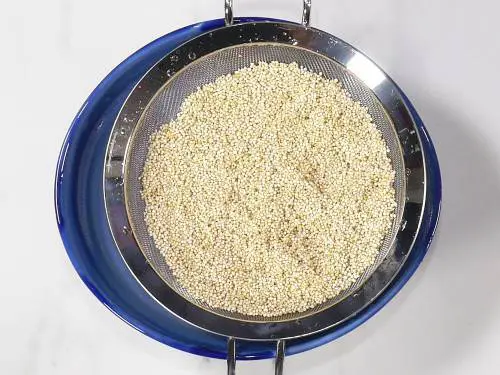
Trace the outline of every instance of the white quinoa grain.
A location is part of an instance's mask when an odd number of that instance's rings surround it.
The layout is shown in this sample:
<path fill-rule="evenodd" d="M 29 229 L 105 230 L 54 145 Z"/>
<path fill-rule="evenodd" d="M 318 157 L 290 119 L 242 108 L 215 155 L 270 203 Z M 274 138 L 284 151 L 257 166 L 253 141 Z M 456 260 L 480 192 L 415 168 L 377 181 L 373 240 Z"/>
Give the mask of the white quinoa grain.
<path fill-rule="evenodd" d="M 272 316 L 303 311 L 322 303 L 350 287 L 375 261 L 383 239 L 391 227 L 395 209 L 394 172 L 387 154 L 387 147 L 365 107 L 351 99 L 338 81 L 326 79 L 295 64 L 272 62 L 252 65 L 204 86 L 186 98 L 176 119 L 165 125 L 152 137 L 142 177 L 142 195 L 146 204 L 145 218 L 149 231 L 177 280 L 191 295 L 213 307 L 250 315 Z"/>

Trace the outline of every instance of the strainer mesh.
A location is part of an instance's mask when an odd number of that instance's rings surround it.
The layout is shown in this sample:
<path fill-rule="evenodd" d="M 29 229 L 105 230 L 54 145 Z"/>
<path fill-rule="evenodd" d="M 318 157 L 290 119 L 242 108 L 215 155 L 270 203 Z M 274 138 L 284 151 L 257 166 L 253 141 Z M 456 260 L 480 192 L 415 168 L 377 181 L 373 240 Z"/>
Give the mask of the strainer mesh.
<path fill-rule="evenodd" d="M 396 132 L 384 109 L 371 90 L 340 64 L 322 55 L 300 48 L 282 44 L 255 43 L 231 47 L 214 52 L 189 64 L 180 72 L 172 77 L 158 92 L 151 101 L 140 119 L 128 146 L 128 152 L 125 164 L 125 193 L 128 215 L 135 238 L 148 261 L 167 284 L 187 300 L 213 313 L 240 320 L 255 321 L 278 321 L 299 319 L 330 307 L 358 289 L 392 250 L 393 241 L 397 232 L 404 205 L 405 193 L 405 184 L 404 163 Z M 348 289 L 324 303 L 304 312 L 285 315 L 271 318 L 267 317 L 249 316 L 210 307 L 201 301 L 195 299 L 177 282 L 170 269 L 148 232 L 144 217 L 145 203 L 141 196 L 141 184 L 140 180 L 147 155 L 150 136 L 162 126 L 175 118 L 185 97 L 192 93 L 200 86 L 213 81 L 219 76 L 228 74 L 259 61 L 290 63 L 295 62 L 317 73 L 321 72 L 327 78 L 338 79 L 353 98 L 367 108 L 377 127 L 381 132 L 389 150 L 389 156 L 395 171 L 395 185 L 397 206 L 395 219 L 390 232 L 384 240 L 376 262 Z"/>

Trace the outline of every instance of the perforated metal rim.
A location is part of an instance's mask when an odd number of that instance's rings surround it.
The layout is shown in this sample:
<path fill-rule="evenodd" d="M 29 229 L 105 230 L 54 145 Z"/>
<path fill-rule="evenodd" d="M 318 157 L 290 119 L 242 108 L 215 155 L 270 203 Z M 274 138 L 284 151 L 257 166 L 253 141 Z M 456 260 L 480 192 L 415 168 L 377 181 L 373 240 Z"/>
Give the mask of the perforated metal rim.
<path fill-rule="evenodd" d="M 287 338 L 313 333 L 339 323 L 357 312 L 379 294 L 390 282 L 406 259 L 418 231 L 424 199 L 425 172 L 420 143 L 411 116 L 390 79 L 360 53 L 344 42 L 321 31 L 292 24 L 263 23 L 241 24 L 216 30 L 191 40 L 167 56 L 148 72 L 129 96 L 116 121 L 109 143 L 104 175 L 105 195 L 108 218 L 117 246 L 133 272 L 147 291 L 168 309 L 187 321 L 210 331 L 230 336 L 252 339 L 264 339 Z M 295 46 L 327 56 L 344 66 L 356 59 L 364 64 L 356 68 L 355 75 L 369 85 L 374 85 L 373 76 L 376 72 L 380 79 L 373 88 L 373 92 L 387 112 L 397 131 L 407 173 L 406 202 L 402 211 L 402 225 L 397 234 L 393 252 L 388 256 L 360 289 L 332 307 L 304 317 L 300 321 L 252 322 L 221 316 L 195 305 L 178 294 L 157 275 L 140 250 L 128 219 L 124 199 L 124 161 L 132 134 L 152 99 L 173 73 L 190 64 L 194 56 L 200 58 L 220 49 L 244 44 L 250 42 L 269 42 Z"/>

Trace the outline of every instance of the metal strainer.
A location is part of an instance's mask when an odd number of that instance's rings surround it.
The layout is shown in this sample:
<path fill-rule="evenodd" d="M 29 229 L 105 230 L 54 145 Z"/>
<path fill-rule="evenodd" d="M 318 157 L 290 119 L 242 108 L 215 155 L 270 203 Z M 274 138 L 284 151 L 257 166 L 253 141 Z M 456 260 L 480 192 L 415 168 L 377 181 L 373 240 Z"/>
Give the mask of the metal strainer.
<path fill-rule="evenodd" d="M 105 197 L 108 220 L 118 249 L 136 278 L 151 295 L 168 310 L 195 326 L 228 337 L 228 361 L 230 373 L 234 373 L 235 351 L 234 339 L 259 340 L 274 340 L 278 342 L 276 372 L 281 373 L 285 339 L 291 339 L 315 333 L 333 326 L 353 316 L 377 297 L 397 274 L 410 252 L 419 229 L 425 198 L 425 179 L 424 160 L 417 131 L 411 115 L 392 80 L 364 55 L 338 38 L 308 26 L 311 0 L 304 0 L 302 25 L 285 22 L 253 22 L 243 23 L 232 19 L 232 0 L 225 0 L 225 27 L 201 35 L 185 43 L 167 55 L 146 73 L 129 95 L 116 120 L 109 140 L 104 172 Z M 366 106 L 388 147 L 388 153 L 396 173 L 395 184 L 397 207 L 392 229 L 383 242 L 380 253 L 374 265 L 349 288 L 336 297 L 308 311 L 271 318 L 245 315 L 213 308 L 194 298 L 180 286 L 148 233 L 144 217 L 145 205 L 140 193 L 141 187 L 140 179 L 147 154 L 150 136 L 162 126 L 175 118 L 184 99 L 198 87 L 213 81 L 217 78 L 259 61 L 295 62 L 326 77 L 339 80 L 354 99 Z"/>

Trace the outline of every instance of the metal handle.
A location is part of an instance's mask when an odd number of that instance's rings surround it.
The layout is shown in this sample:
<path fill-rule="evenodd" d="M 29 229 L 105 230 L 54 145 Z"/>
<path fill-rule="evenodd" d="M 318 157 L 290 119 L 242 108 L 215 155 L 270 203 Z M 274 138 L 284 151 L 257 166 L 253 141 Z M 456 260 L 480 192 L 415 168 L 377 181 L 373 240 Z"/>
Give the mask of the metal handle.
<path fill-rule="evenodd" d="M 224 0 L 225 10 L 225 25 L 227 26 L 232 25 L 234 21 L 233 12 L 233 0 Z M 303 26 L 308 27 L 310 23 L 311 5 L 311 0 L 303 0 L 303 5 L 302 20 L 301 22 Z"/>
<path fill-rule="evenodd" d="M 227 358 L 227 375 L 235 375 L 236 357 L 236 342 L 234 338 L 229 338 L 228 343 L 228 348 L 227 353 L 228 351 Z"/>
<path fill-rule="evenodd" d="M 283 373 L 283 367 L 285 352 L 284 354 L 285 348 L 285 341 L 280 339 L 277 343 L 276 353 L 275 366 L 275 375 L 282 375 Z"/>
<path fill-rule="evenodd" d="M 225 0 L 225 25 L 227 26 L 232 25 L 234 20 L 233 17 L 233 0 Z"/>
<path fill-rule="evenodd" d="M 227 375 L 235 375 L 236 359 L 236 342 L 234 338 L 229 338 L 228 343 L 227 368 Z M 276 349 L 275 368 L 275 375 L 283 375 L 283 369 L 285 346 L 285 340 L 278 340 Z"/>

